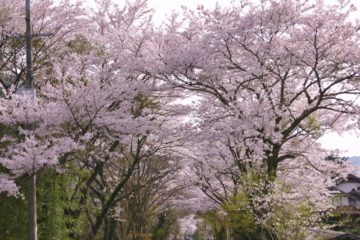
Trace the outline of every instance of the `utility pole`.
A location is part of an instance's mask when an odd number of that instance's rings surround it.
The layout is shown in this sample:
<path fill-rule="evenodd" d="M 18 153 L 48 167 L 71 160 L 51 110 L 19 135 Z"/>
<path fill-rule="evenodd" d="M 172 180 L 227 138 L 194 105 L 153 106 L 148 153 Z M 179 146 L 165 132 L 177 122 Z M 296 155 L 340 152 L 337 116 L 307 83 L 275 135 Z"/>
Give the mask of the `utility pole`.
<path fill-rule="evenodd" d="M 31 17 L 30 0 L 26 0 L 25 3 L 26 17 L 25 15 L 26 27 L 25 37 L 26 45 L 26 79 L 24 84 L 24 88 L 31 91 L 33 88 L 33 74 L 32 53 L 32 36 L 31 21 Z"/>
<path fill-rule="evenodd" d="M 26 25 L 25 39 L 26 45 L 26 79 L 24 83 L 24 91 L 28 92 L 33 95 L 34 101 L 36 96 L 35 90 L 33 86 L 33 74 L 32 51 L 32 41 L 33 35 L 32 37 L 31 20 L 31 15 L 30 0 L 25 0 L 25 9 L 26 13 L 25 17 Z M 37 210 L 36 187 L 36 179 L 35 166 L 33 166 L 33 170 L 29 177 L 28 184 L 28 195 L 29 193 L 28 200 L 28 222 L 29 240 L 38 240 L 37 233 Z"/>
<path fill-rule="evenodd" d="M 208 240 L 207 233 L 207 225 L 205 220 L 204 222 L 204 240 Z"/>
<path fill-rule="evenodd" d="M 9 36 L 11 38 L 20 38 L 25 39 L 26 49 L 26 78 L 24 82 L 22 88 L 18 89 L 17 94 L 22 95 L 26 95 L 31 96 L 33 101 L 36 102 L 36 91 L 34 87 L 33 71 L 32 50 L 32 42 L 34 38 L 45 37 L 49 37 L 53 35 L 52 33 L 45 33 L 33 34 L 31 26 L 31 7 L 30 0 L 25 0 L 25 16 L 26 26 L 25 35 L 21 35 Z M 29 240 L 38 240 L 37 233 L 37 210 L 36 187 L 36 172 L 35 165 L 33 165 L 33 170 L 30 174 L 28 181 L 28 230 Z"/>

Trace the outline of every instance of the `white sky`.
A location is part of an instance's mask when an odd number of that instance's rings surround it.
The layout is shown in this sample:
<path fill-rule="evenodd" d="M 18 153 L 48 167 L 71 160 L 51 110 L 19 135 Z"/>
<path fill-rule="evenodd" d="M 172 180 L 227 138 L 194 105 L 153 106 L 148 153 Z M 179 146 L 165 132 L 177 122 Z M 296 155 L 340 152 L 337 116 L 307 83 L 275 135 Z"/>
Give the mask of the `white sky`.
<path fill-rule="evenodd" d="M 195 9 L 198 5 L 202 5 L 206 8 L 214 8 L 218 1 L 220 6 L 228 5 L 234 1 L 230 0 L 223 0 L 219 1 L 211 0 L 148 0 L 149 7 L 153 8 L 155 11 L 154 21 L 159 24 L 171 15 L 172 11 L 179 10 L 181 6 L 185 6 L 191 9 Z M 336 149 L 340 150 L 342 155 L 347 156 L 360 156 L 360 137 L 358 137 L 353 133 L 348 133 L 341 136 L 335 133 L 330 133 L 320 139 L 320 141 L 323 147 L 334 150 Z M 356 0 L 352 0 L 352 3 L 359 9 L 359 13 L 357 17 L 360 17 L 360 1 Z M 335 0 L 324 0 L 325 2 L 330 4 L 335 2 Z"/>
<path fill-rule="evenodd" d="M 196 9 L 197 6 L 202 5 L 206 8 L 214 8 L 218 4 L 222 6 L 230 5 L 232 2 L 236 3 L 241 1 L 239 0 L 184 0 L 147 0 L 149 6 L 155 10 L 155 14 L 154 19 L 156 23 L 161 23 L 166 17 L 171 15 L 172 11 L 177 10 L 181 8 L 181 6 L 185 6 L 191 9 Z M 351 0 L 352 3 L 360 10 L 360 0 Z M 336 0 L 322 0 L 326 3 L 330 4 L 336 2 Z M 259 2 L 259 0 L 252 0 L 252 2 Z M 312 1 L 316 0 L 309 0 Z"/>
<path fill-rule="evenodd" d="M 360 138 L 355 133 L 349 132 L 350 133 L 345 133 L 341 135 L 339 135 L 335 133 L 330 133 L 321 138 L 321 143 L 324 148 L 330 149 L 334 150 L 337 149 L 341 151 L 340 155 L 345 156 L 360 156 Z"/>
<path fill-rule="evenodd" d="M 191 9 L 196 9 L 197 6 L 202 5 L 206 8 L 210 8 L 210 9 L 215 7 L 217 3 L 217 1 L 213 0 L 148 0 L 148 5 L 156 11 L 155 13 L 154 20 L 157 23 L 161 23 L 166 17 L 171 15 L 172 11 L 181 9 L 181 6 L 185 6 Z M 233 1 L 229 0 L 223 0 L 219 1 L 221 6 L 230 4 Z"/>

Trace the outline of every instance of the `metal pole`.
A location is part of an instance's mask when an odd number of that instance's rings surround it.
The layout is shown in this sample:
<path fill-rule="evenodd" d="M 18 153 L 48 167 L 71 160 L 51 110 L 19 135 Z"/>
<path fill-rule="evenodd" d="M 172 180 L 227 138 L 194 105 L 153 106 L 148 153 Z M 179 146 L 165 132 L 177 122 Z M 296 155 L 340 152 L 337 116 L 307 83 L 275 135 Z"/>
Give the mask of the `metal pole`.
<path fill-rule="evenodd" d="M 30 0 L 25 0 L 25 8 L 26 14 L 25 18 L 26 24 L 26 31 L 25 35 L 26 47 L 26 79 L 24 83 L 24 90 L 27 91 L 27 90 L 32 94 L 34 94 L 33 98 L 35 101 L 35 92 L 33 88 L 33 74 L 32 51 L 32 38 L 31 19 Z M 29 240 L 37 240 L 37 216 L 36 183 L 36 174 L 34 169 L 28 181 L 28 188 L 29 193 L 28 200 L 28 220 L 29 236 Z"/>
<path fill-rule="evenodd" d="M 31 19 L 30 0 L 25 0 L 25 4 L 26 16 L 25 18 L 26 22 L 26 31 L 25 35 L 26 45 L 26 66 L 27 70 L 26 73 L 26 79 L 24 84 L 24 88 L 27 89 L 32 89 L 33 85 L 33 73 L 32 54 L 32 38 Z"/>
<path fill-rule="evenodd" d="M 207 226 L 205 221 L 204 224 L 204 240 L 207 240 Z"/>
<path fill-rule="evenodd" d="M 29 192 L 28 201 L 28 218 L 29 236 L 29 240 L 37 240 L 37 222 L 36 195 L 36 174 L 32 173 L 28 181 Z"/>

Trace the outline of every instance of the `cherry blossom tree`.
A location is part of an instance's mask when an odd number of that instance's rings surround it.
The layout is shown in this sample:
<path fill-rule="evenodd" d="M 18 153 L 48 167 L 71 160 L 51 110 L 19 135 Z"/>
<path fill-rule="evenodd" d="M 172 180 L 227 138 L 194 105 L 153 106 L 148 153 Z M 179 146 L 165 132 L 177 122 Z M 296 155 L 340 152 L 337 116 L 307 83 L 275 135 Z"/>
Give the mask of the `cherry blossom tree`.
<path fill-rule="evenodd" d="M 79 33 L 85 26 L 84 12 L 79 3 L 74 4 L 67 1 L 61 1 L 56 3 L 50 0 L 45 1 L 36 1 L 32 2 L 32 28 L 34 36 L 39 35 L 39 37 L 33 39 L 33 62 L 36 82 L 35 86 L 38 90 L 48 79 L 41 78 L 43 72 L 49 71 L 50 62 L 49 61 L 50 56 L 63 47 L 64 39 L 71 38 L 75 31 Z M 1 3 L 3 13 L 0 26 L 1 34 L 0 46 L 1 60 L 0 70 L 1 78 L 1 86 L 2 96 L 10 93 L 14 93 L 23 83 L 25 79 L 25 40 L 24 36 L 25 30 L 24 15 L 25 17 L 24 4 L 22 1 L 8 1 L 4 0 Z"/>
<path fill-rule="evenodd" d="M 58 118 L 59 112 L 54 111 L 57 103 L 52 103 L 44 99 L 34 99 L 34 96 L 26 96 L 18 91 L 19 87 L 25 82 L 25 50 L 24 31 L 25 25 L 23 19 L 24 15 L 23 2 L 19 1 L 2 1 L 3 14 L 1 21 L 1 64 L 0 71 L 1 93 L 2 97 L 1 122 L 3 129 L 10 128 L 13 134 L 9 136 L 3 135 L 1 140 L 6 148 L 1 157 L 1 164 L 9 173 L 2 175 L 3 186 L 1 190 L 13 195 L 17 193 L 17 188 L 14 179 L 25 174 L 34 174 L 43 167 L 56 165 L 58 158 L 75 147 L 74 142 L 61 134 L 61 123 Z M 56 4 L 51 1 L 35 2 L 33 16 L 33 34 L 44 34 L 50 37 L 45 40 L 36 39 L 33 43 L 34 50 L 33 59 L 36 71 L 44 70 L 47 66 L 47 58 L 60 44 L 75 28 L 79 29 L 81 12 L 78 4 L 74 5 L 67 2 L 60 2 Z M 36 83 L 37 88 L 44 84 L 39 76 Z M 17 91 L 21 96 L 13 95 Z"/>
<path fill-rule="evenodd" d="M 335 183 L 333 178 L 335 171 L 346 174 L 352 171 L 344 165 L 337 165 L 324 160 L 325 154 L 316 141 L 328 130 L 342 131 L 356 126 L 359 108 L 356 99 L 360 89 L 358 84 L 359 76 L 359 28 L 358 23 L 349 20 L 349 14 L 355 10 L 349 2 L 341 1 L 329 7 L 322 1 L 317 1 L 316 5 L 303 1 L 276 1 L 268 0 L 257 4 L 243 3 L 227 8 L 217 8 L 212 11 L 200 8 L 196 11 L 184 10 L 184 20 L 175 17 L 171 19 L 165 35 L 159 42 L 160 50 L 159 57 L 162 61 L 159 77 L 179 88 L 192 91 L 202 99 L 198 103 L 198 121 L 194 146 L 195 165 L 200 187 L 210 198 L 221 206 L 232 199 L 241 191 L 245 191 L 251 200 L 253 212 L 258 222 L 263 222 L 268 216 L 271 199 L 276 196 L 275 201 L 286 198 L 291 199 L 293 203 L 302 199 L 313 199 L 312 203 L 321 209 L 326 207 L 327 187 Z M 264 177 L 262 183 L 256 184 L 255 189 L 246 189 L 243 177 L 253 171 L 260 172 Z M 290 186 L 292 190 L 280 198 L 277 191 L 283 183 Z"/>
<path fill-rule="evenodd" d="M 2 99 L 1 123 L 15 129 L 22 140 L 3 136 L 3 141 L 12 140 L 7 145 L 0 162 L 8 174 L 3 174 L 1 180 L 4 184 L 1 190 L 14 194 L 18 190 L 14 181 L 25 174 L 33 174 L 45 167 L 55 167 L 66 173 L 69 167 L 75 167 L 88 177 L 84 180 L 75 178 L 74 183 L 69 189 L 72 193 L 69 200 L 72 205 L 63 212 L 78 221 L 81 216 L 88 216 L 88 233 L 77 233 L 69 224 L 69 237 L 94 239 L 101 229 L 105 220 L 116 211 L 117 203 L 132 193 L 134 194 L 154 181 L 170 171 L 174 163 L 170 164 L 172 147 L 180 145 L 182 137 L 177 128 L 173 128 L 175 119 L 183 111 L 173 103 L 172 90 L 165 85 L 153 81 L 151 73 L 155 67 L 153 43 L 154 30 L 151 24 L 151 13 L 143 0 L 119 6 L 109 1 L 100 1 L 91 14 L 77 15 L 78 5 L 55 10 L 49 0 L 43 8 L 35 3 L 34 32 L 46 30 L 55 31 L 54 36 L 34 43 L 35 52 L 34 56 L 36 85 L 39 95 L 34 104 L 28 96 L 19 96 L 12 94 L 22 83 L 23 75 L 16 70 L 19 66 L 10 65 L 18 58 L 21 64 L 23 53 L 10 55 L 14 60 L 6 63 L 4 72 L 12 70 L 17 77 L 17 81 L 9 80 L 11 86 L 4 86 L 6 97 Z M 149 180 L 146 186 L 132 186 L 129 182 L 144 166 L 151 165 L 152 160 L 169 164 L 169 169 L 164 169 Z"/>
<path fill-rule="evenodd" d="M 73 167 L 85 177 L 75 177 L 69 187 L 69 207 L 63 211 L 77 221 L 85 215 L 87 228 L 82 233 L 69 226 L 69 237 L 91 239 L 98 237 L 108 219 L 115 219 L 122 208 L 133 208 L 130 197 L 136 198 L 144 206 L 148 206 L 142 194 L 157 195 L 151 187 L 160 189 L 171 195 L 171 190 L 188 185 L 186 194 L 168 203 L 197 210 L 217 210 L 229 226 L 238 226 L 240 211 L 244 210 L 254 224 L 256 229 L 264 230 L 264 237 L 276 239 L 290 239 L 296 224 L 306 218 L 309 223 L 300 226 L 305 227 L 317 223 L 308 214 L 308 210 L 324 210 L 330 206 L 328 188 L 339 178 L 353 169 L 345 163 L 325 161 L 326 152 L 316 141 L 329 130 L 340 132 L 357 126 L 359 109 L 357 98 L 359 92 L 359 24 L 347 18 L 354 8 L 343 0 L 330 7 L 320 0 L 315 6 L 306 1 L 293 1 L 265 0 L 253 5 L 245 1 L 227 8 L 184 10 L 182 17 L 174 15 L 163 29 L 156 29 L 151 22 L 152 13 L 143 0 L 138 0 L 119 6 L 108 0 L 98 1 L 96 6 L 86 15 L 79 4 L 66 1 L 55 3 L 50 0 L 34 3 L 34 34 L 50 32 L 49 38 L 37 39 L 33 42 L 34 54 L 35 86 L 38 92 L 36 101 L 28 96 L 14 94 L 23 85 L 25 67 L 22 34 L 23 15 L 20 1 L 0 0 L 3 13 L 0 17 L 0 79 L 1 95 L 0 122 L 1 126 L 0 191 L 13 195 L 18 194 L 17 180 L 49 166 L 69 174 Z M 306 211 L 291 218 L 286 226 L 278 219 L 295 207 Z M 133 209 L 127 209 L 129 219 L 136 218 Z M 141 226 L 133 222 L 128 225 L 142 232 Z M 180 98 L 187 98 L 192 104 L 181 104 Z M 149 206 L 143 213 L 156 213 Z M 233 236 L 239 236 L 235 229 L 228 229 Z M 173 180 L 165 187 L 164 180 Z M 307 206 L 299 207 L 303 201 Z"/>
<path fill-rule="evenodd" d="M 152 37 L 154 31 L 151 24 L 151 15 L 144 0 L 119 6 L 107 1 L 100 1 L 93 14 L 88 15 L 90 20 L 88 31 L 79 34 L 65 44 L 63 49 L 51 57 L 51 71 L 48 76 L 50 84 L 41 88 L 43 95 L 57 106 L 56 110 L 62 114 L 58 118 L 66 135 L 85 149 L 71 158 L 81 170 L 89 174 L 85 182 L 80 181 L 76 183 L 70 200 L 76 202 L 76 209 L 67 209 L 66 213 L 77 219 L 82 213 L 87 215 L 89 229 L 85 236 L 80 236 L 73 232 L 71 238 L 82 237 L 93 240 L 100 231 L 105 221 L 116 211 L 117 203 L 143 187 L 135 186 L 128 190 L 131 179 L 151 160 L 169 161 L 172 147 L 180 145 L 182 136 L 173 125 L 173 121 L 182 111 L 177 108 L 171 97 L 171 89 L 154 81 L 151 74 L 154 63 L 152 52 Z M 162 176 L 160 172 L 155 178 Z M 96 207 L 97 211 L 90 211 Z"/>

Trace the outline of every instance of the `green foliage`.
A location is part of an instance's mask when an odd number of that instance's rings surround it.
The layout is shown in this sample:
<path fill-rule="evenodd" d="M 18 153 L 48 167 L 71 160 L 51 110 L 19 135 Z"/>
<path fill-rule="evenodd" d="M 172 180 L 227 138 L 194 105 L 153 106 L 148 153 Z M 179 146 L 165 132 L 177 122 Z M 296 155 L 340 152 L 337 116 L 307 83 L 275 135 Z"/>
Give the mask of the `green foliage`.
<path fill-rule="evenodd" d="M 249 196 L 245 192 L 241 192 L 234 197 L 231 203 L 224 205 L 224 209 L 226 212 L 229 219 L 228 226 L 230 229 L 234 229 L 235 232 L 237 232 L 237 235 L 255 235 L 257 229 L 254 217 L 248 207 L 249 205 Z"/>
<path fill-rule="evenodd" d="M 25 41 L 24 43 L 24 39 L 18 38 L 10 38 L 8 42 L 8 47 L 11 49 L 17 50 L 21 49 L 24 45 Z"/>
<path fill-rule="evenodd" d="M 27 226 L 27 205 L 26 200 L 25 202 L 23 198 L 7 197 L 3 192 L 0 196 L 0 240 L 26 240 L 28 231 Z"/>
<path fill-rule="evenodd" d="M 327 215 L 324 221 L 325 224 L 330 225 L 332 230 L 344 232 L 351 234 L 360 235 L 360 214 L 349 214 L 349 212 L 350 208 L 338 208 Z"/>
<path fill-rule="evenodd" d="M 134 116 L 140 116 L 143 110 L 145 109 L 154 110 L 158 109 L 160 105 L 159 104 L 156 100 L 150 97 L 140 93 L 134 99 L 134 103 L 132 107 L 132 112 Z"/>
<path fill-rule="evenodd" d="M 223 216 L 216 211 L 212 210 L 213 211 L 209 211 L 202 213 L 197 214 L 205 221 L 199 221 L 197 225 L 197 229 L 195 233 L 195 240 L 207 240 L 208 236 L 212 236 L 217 240 L 226 240 L 226 229 L 225 225 L 223 221 L 219 221 Z"/>
<path fill-rule="evenodd" d="M 272 213 L 271 217 L 267 220 L 266 224 L 271 231 L 277 236 L 277 239 L 282 240 L 292 239 L 293 240 L 302 240 L 306 238 L 306 232 L 303 230 L 310 226 L 308 225 L 317 214 L 312 206 L 308 202 L 304 202 L 296 206 L 284 203 L 277 205 L 273 206 Z"/>
<path fill-rule="evenodd" d="M 19 240 L 26 239 L 27 233 L 27 204 L 23 197 L 27 195 L 26 194 L 20 197 L 8 197 L 6 194 L 2 193 L 0 195 L 0 240 Z M 4 137 L 8 137 L 16 139 L 19 137 L 17 131 L 13 128 L 0 123 L 0 150 L 5 148 L 12 142 Z M 26 193 L 26 185 L 24 179 L 18 180 L 18 185 L 20 186 L 24 193 Z M 8 171 L 4 167 L 0 165 L 0 173 L 4 173 Z"/>
<path fill-rule="evenodd" d="M 86 215 L 75 216 L 65 213 L 67 209 L 77 209 L 78 205 L 73 201 L 71 201 L 72 188 L 74 183 L 74 174 L 70 170 L 65 174 L 57 172 L 55 169 L 45 169 L 37 174 L 37 181 L 38 235 L 39 240 L 67 240 L 73 239 L 71 233 L 75 232 L 81 234 L 86 228 Z M 0 230 L 2 234 L 0 234 L 0 240 L 18 240 L 27 239 L 27 195 L 26 178 L 22 179 L 21 190 L 24 198 L 6 197 L 4 194 L 0 195 Z"/>
<path fill-rule="evenodd" d="M 51 240 L 62 239 L 66 239 L 66 216 L 64 216 L 63 211 L 64 207 L 66 207 L 67 203 L 66 199 L 63 197 L 66 192 L 67 187 L 66 184 L 66 176 L 59 174 L 55 170 L 51 169 L 47 169 L 38 174 L 37 176 L 39 180 L 37 185 L 38 189 L 37 193 L 38 199 L 38 218 L 39 240 L 44 239 Z"/>
<path fill-rule="evenodd" d="M 273 202 L 263 209 L 259 208 L 253 201 L 258 196 L 263 196 L 267 194 L 272 194 L 271 182 L 266 174 L 258 171 L 251 171 L 241 177 L 242 185 L 237 194 L 226 203 L 222 205 L 222 209 L 218 210 L 208 211 L 204 213 L 200 213 L 199 216 L 204 219 L 207 224 L 211 226 L 213 236 L 218 240 L 226 239 L 226 229 L 233 239 L 250 240 L 285 240 L 289 239 L 294 240 L 302 240 L 306 238 L 306 233 L 304 229 L 319 221 L 319 215 L 314 207 L 307 201 L 297 204 L 293 204 L 282 199 Z M 291 187 L 284 183 L 280 187 L 280 191 L 285 194 L 291 191 Z M 201 229 L 197 235 L 199 235 L 201 240 Z M 261 222 L 256 220 L 261 218 Z"/>
<path fill-rule="evenodd" d="M 80 239 L 82 235 L 86 233 L 87 227 L 87 217 L 83 209 L 90 211 L 88 205 L 86 201 L 86 194 L 80 190 L 86 185 L 86 182 L 90 175 L 89 171 L 83 169 L 79 169 L 74 162 L 66 162 L 63 166 L 65 173 L 61 174 L 61 181 L 60 185 L 65 191 L 61 194 L 62 206 L 62 214 L 64 217 L 64 222 L 66 234 L 67 239 Z"/>
<path fill-rule="evenodd" d="M 12 127 L 8 126 L 5 125 L 0 123 L 0 149 L 7 147 L 11 142 L 8 140 L 6 140 L 2 139 L 6 136 L 14 138 L 18 138 L 18 131 Z"/>
<path fill-rule="evenodd" d="M 233 239 L 238 239 L 250 240 L 265 239 L 263 228 L 256 221 L 256 217 L 252 208 L 251 198 L 261 191 L 265 192 L 269 190 L 260 188 L 268 178 L 266 174 L 256 171 L 249 171 L 248 173 L 241 176 L 242 186 L 238 193 L 221 206 L 221 210 L 208 211 L 199 215 L 210 225 L 213 230 L 213 234 L 216 238 L 218 240 L 226 239 L 226 229 Z"/>
<path fill-rule="evenodd" d="M 320 127 L 319 123 L 315 115 L 310 115 L 308 118 L 308 123 L 309 127 L 310 127 L 315 130 L 320 130 L 321 125 Z"/>
<path fill-rule="evenodd" d="M 312 114 L 306 119 L 305 124 L 304 128 L 305 126 L 306 128 L 308 133 L 313 135 L 318 136 L 324 133 L 324 130 L 320 124 L 316 116 L 316 114 Z"/>
<path fill-rule="evenodd" d="M 6 72 L 0 72 L 0 79 L 2 80 L 2 84 L 3 84 L 5 88 L 10 88 L 13 83 L 15 77 L 12 73 Z M 4 98 L 6 94 L 6 90 L 5 92 L 3 88 L 1 88 L 0 91 L 0 98 Z M 1 59 L 1 55 L 0 53 L 0 57 Z"/>
<path fill-rule="evenodd" d="M 179 229 L 178 220 L 177 222 L 178 216 L 178 211 L 174 209 L 167 209 L 160 213 L 157 217 L 157 222 L 152 228 L 151 233 L 151 240 L 164 240 L 168 239 L 171 234 L 175 235 L 178 233 Z"/>
<path fill-rule="evenodd" d="M 71 51 L 72 52 L 81 55 L 85 55 L 90 54 L 93 48 L 91 43 L 81 35 L 77 35 L 76 38 L 70 41 L 68 41 L 67 46 Z"/>

